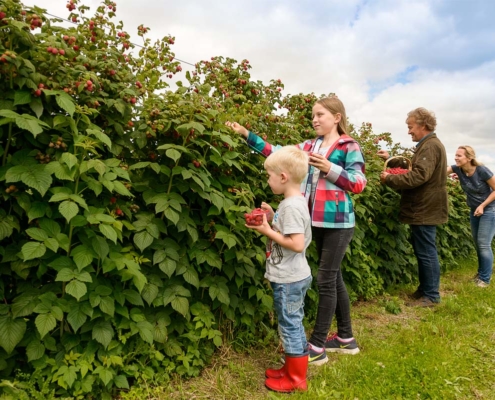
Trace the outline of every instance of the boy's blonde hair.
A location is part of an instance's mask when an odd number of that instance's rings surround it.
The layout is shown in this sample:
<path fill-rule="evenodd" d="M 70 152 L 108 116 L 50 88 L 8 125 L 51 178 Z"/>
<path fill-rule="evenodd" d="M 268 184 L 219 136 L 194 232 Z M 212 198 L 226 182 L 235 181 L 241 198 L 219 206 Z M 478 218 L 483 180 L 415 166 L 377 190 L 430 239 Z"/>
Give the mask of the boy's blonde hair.
<path fill-rule="evenodd" d="M 283 172 L 288 174 L 295 183 L 300 183 L 305 179 L 308 169 L 309 157 L 307 153 L 295 146 L 285 146 L 268 156 L 264 163 L 264 168 L 269 169 L 277 174 L 279 174 Z"/>

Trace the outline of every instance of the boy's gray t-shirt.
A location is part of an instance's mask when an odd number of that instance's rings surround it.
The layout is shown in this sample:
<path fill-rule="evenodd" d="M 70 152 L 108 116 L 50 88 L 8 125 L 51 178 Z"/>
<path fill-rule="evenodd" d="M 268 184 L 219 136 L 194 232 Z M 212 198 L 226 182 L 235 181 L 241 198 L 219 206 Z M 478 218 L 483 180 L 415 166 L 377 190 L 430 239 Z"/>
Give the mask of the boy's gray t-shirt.
<path fill-rule="evenodd" d="M 470 208 L 475 209 L 491 194 L 492 190 L 486 181 L 487 181 L 494 175 L 486 166 L 477 166 L 474 173 L 469 177 L 465 175 L 461 168 L 453 164 L 451 167 L 458 177 L 462 188 L 467 196 L 467 204 Z M 495 209 L 495 202 L 492 202 L 485 207 L 486 211 Z"/>
<path fill-rule="evenodd" d="M 279 208 L 275 213 L 272 224 L 272 229 L 285 235 L 294 234 L 304 234 L 305 240 L 305 244 L 304 251 L 300 253 L 284 248 L 277 243 L 269 239 L 267 243 L 267 254 L 265 278 L 274 283 L 291 283 L 300 281 L 310 276 L 311 272 L 309 265 L 306 258 L 306 250 L 310 243 L 312 238 L 311 229 L 311 220 L 308 207 L 306 200 L 303 196 L 295 196 L 284 199 L 279 205 Z"/>

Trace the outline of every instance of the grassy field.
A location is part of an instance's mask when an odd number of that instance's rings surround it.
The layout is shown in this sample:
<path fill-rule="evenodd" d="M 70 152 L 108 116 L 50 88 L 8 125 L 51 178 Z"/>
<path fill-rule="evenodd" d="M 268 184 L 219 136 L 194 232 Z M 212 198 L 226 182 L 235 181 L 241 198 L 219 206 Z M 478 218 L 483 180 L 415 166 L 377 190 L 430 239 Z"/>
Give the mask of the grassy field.
<path fill-rule="evenodd" d="M 373 301 L 354 304 L 352 309 L 354 332 L 361 350 L 356 356 L 329 354 L 330 361 L 322 367 L 310 367 L 308 374 L 308 392 L 289 395 L 291 399 L 350 399 L 354 400 L 397 399 L 495 399 L 495 283 L 484 289 L 476 287 L 470 280 L 475 271 L 475 261 L 466 261 L 460 269 L 443 275 L 441 281 L 442 303 L 433 309 L 410 308 L 405 306 L 406 294 L 413 291 L 413 287 L 395 287 L 390 293 Z M 264 388 L 264 369 L 278 365 L 279 356 L 275 345 L 271 348 L 254 349 L 247 354 L 238 354 L 226 346 L 216 357 L 214 363 L 205 370 L 200 377 L 188 380 L 176 380 L 165 387 L 142 387 L 124 395 L 126 399 L 285 399 L 288 395 L 270 392 Z"/>

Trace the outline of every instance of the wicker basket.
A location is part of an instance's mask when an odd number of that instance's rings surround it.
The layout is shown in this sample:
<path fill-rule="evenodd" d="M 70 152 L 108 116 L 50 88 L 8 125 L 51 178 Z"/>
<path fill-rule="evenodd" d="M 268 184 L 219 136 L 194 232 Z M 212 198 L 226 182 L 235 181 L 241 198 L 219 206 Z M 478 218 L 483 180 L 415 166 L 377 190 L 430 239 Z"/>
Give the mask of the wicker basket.
<path fill-rule="evenodd" d="M 386 171 L 387 168 L 399 168 L 408 169 L 410 172 L 412 169 L 412 162 L 407 157 L 401 156 L 395 156 L 387 159 L 384 164 L 383 170 Z"/>

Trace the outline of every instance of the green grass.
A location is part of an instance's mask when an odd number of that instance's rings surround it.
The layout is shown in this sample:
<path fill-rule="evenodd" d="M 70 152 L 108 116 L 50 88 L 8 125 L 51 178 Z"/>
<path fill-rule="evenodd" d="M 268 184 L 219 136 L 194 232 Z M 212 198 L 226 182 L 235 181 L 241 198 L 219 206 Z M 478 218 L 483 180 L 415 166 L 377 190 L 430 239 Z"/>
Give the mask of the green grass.
<path fill-rule="evenodd" d="M 352 307 L 354 332 L 361 350 L 356 356 L 329 354 L 330 361 L 322 367 L 310 367 L 308 373 L 308 392 L 291 394 L 290 399 L 350 399 L 354 400 L 383 399 L 495 399 L 495 284 L 488 288 L 477 288 L 470 280 L 474 273 L 473 262 L 469 260 L 458 270 L 443 275 L 441 281 L 442 303 L 431 309 L 405 307 L 406 294 L 415 289 L 411 287 L 394 288 L 389 294 L 373 301 L 356 303 Z M 176 380 L 165 387 L 135 389 L 122 397 L 127 399 L 284 399 L 288 396 L 274 393 L 264 389 L 264 369 L 277 366 L 279 355 L 275 346 L 270 348 L 254 349 L 248 354 L 239 354 L 227 347 L 217 355 L 213 364 L 203 371 L 200 377 L 188 380 Z"/>

